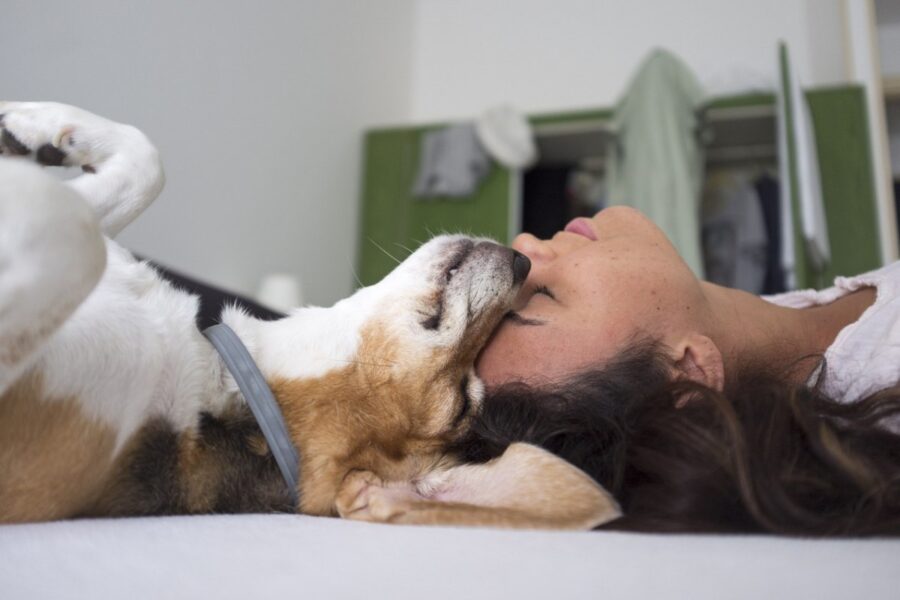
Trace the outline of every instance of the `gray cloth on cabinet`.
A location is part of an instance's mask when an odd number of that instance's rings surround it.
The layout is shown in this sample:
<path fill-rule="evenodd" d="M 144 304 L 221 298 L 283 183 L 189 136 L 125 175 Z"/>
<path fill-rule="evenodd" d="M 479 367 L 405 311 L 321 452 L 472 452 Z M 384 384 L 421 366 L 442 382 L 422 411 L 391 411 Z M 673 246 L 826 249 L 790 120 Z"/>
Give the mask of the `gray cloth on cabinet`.
<path fill-rule="evenodd" d="M 490 171 L 491 161 L 477 137 L 474 124 L 457 124 L 424 134 L 421 144 L 418 172 L 413 188 L 413 195 L 420 198 L 447 197 L 465 197 L 474 194 L 482 180 Z"/>
<path fill-rule="evenodd" d="M 768 238 L 764 216 L 759 197 L 751 178 L 741 173 L 715 173 L 708 178 L 704 194 L 703 247 L 707 281 L 757 294 L 763 293 L 767 270 Z"/>
<path fill-rule="evenodd" d="M 699 217 L 702 180 L 703 157 L 697 137 L 697 109 L 704 97 L 702 90 L 694 76 L 683 62 L 667 51 L 655 50 L 643 63 L 625 95 L 617 106 L 613 120 L 614 137 L 607 155 L 608 198 L 611 205 L 628 205 L 641 210 L 663 230 L 695 273 L 703 278 Z"/>

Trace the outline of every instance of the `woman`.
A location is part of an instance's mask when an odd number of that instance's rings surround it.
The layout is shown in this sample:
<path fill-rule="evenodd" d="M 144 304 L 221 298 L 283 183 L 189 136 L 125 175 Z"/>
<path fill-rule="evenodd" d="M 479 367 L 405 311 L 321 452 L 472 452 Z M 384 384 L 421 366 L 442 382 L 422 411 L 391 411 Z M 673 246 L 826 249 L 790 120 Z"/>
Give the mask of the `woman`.
<path fill-rule="evenodd" d="M 621 499 L 626 516 L 617 527 L 650 530 L 759 530 L 803 534 L 861 534 L 900 533 L 900 438 L 889 429 L 900 425 L 900 397 L 893 388 L 900 378 L 900 285 L 900 263 L 861 277 L 839 280 L 836 287 L 821 293 L 801 292 L 765 299 L 697 280 L 661 231 L 635 210 L 612 207 L 589 219 L 577 219 L 550 240 L 542 241 L 524 233 L 512 245 L 533 261 L 517 310 L 509 314 L 480 357 L 477 367 L 489 390 L 480 421 L 461 448 L 473 460 L 490 458 L 514 438 L 540 443 L 582 467 Z"/>

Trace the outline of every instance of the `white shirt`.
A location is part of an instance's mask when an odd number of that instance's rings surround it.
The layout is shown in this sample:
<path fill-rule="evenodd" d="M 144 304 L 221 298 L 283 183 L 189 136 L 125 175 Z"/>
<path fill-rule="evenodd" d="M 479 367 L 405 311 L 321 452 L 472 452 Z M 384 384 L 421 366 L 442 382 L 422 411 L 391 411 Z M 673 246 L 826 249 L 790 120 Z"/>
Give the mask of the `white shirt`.
<path fill-rule="evenodd" d="M 805 290 L 763 297 L 767 301 L 786 307 L 803 308 L 827 304 L 864 287 L 873 287 L 876 291 L 876 297 L 872 305 L 866 309 L 857 321 L 843 328 L 825 353 L 825 374 L 820 388 L 830 397 L 841 402 L 853 402 L 900 382 L 900 261 L 877 270 L 853 277 L 837 277 L 834 286 L 821 291 Z"/>

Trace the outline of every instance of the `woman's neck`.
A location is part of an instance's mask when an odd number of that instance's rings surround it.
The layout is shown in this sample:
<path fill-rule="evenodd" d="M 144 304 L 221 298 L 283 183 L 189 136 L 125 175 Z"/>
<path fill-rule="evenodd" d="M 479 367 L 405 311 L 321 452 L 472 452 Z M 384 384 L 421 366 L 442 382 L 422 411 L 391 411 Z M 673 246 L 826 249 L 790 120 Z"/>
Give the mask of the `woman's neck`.
<path fill-rule="evenodd" d="M 782 368 L 789 379 L 797 383 L 804 383 L 819 363 L 824 353 L 844 327 L 856 321 L 875 300 L 875 289 L 870 287 L 860 289 L 825 305 L 799 309 L 783 307 L 766 301 L 752 294 L 703 282 L 704 291 L 712 309 L 711 336 L 722 353 L 726 374 L 760 366 Z"/>

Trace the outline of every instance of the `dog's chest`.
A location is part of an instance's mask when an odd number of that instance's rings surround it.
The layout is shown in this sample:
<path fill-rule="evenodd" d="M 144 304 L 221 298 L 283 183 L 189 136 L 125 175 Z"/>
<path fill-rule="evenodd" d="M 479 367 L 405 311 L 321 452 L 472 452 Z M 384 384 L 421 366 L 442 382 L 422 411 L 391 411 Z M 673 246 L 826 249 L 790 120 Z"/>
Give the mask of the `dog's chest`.
<path fill-rule="evenodd" d="M 49 342 L 35 368 L 41 374 L 46 398 L 76 398 L 87 418 L 97 420 L 116 431 L 118 449 L 148 418 L 163 417 L 178 431 L 195 425 L 199 411 L 215 409 L 211 404 L 221 386 L 220 370 L 214 352 L 196 328 L 194 319 L 198 308 L 197 299 L 176 289 L 160 278 L 153 269 L 134 260 L 129 253 L 113 242 L 107 242 L 108 265 L 100 284 Z"/>

